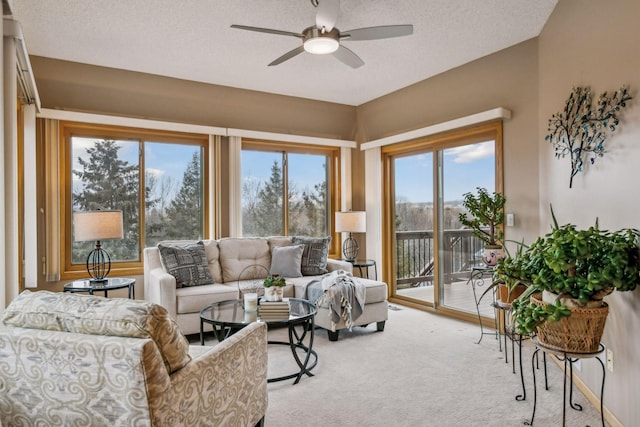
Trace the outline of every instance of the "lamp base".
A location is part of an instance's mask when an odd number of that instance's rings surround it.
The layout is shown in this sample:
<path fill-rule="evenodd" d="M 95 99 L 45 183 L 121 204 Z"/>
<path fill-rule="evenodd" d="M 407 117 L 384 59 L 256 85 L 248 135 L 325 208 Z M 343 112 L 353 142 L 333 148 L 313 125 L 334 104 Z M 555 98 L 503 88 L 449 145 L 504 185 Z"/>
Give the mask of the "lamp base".
<path fill-rule="evenodd" d="M 344 259 L 350 261 L 354 261 L 357 257 L 359 250 L 359 246 L 356 240 L 352 237 L 351 232 L 348 237 L 343 243 L 343 253 Z"/>
<path fill-rule="evenodd" d="M 111 261 L 109 253 L 105 250 L 101 248 L 100 241 L 96 241 L 96 247 L 89 254 L 87 258 L 86 265 L 87 271 L 90 277 L 90 283 L 93 285 L 105 284 L 107 281 L 106 277 L 109 273 L 111 268 Z"/>
<path fill-rule="evenodd" d="M 92 286 L 103 286 L 107 284 L 108 283 L 108 279 L 107 278 L 103 278 L 101 279 L 90 279 L 89 281 Z"/>

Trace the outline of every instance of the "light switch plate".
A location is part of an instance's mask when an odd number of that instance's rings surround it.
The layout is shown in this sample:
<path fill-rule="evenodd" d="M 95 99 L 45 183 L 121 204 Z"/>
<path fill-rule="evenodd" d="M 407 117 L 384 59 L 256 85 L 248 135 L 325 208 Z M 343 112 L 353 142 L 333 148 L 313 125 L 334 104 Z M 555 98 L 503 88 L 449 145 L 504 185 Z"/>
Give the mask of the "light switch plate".
<path fill-rule="evenodd" d="M 506 225 L 510 227 L 513 227 L 515 222 L 513 213 L 508 213 L 506 216 Z"/>

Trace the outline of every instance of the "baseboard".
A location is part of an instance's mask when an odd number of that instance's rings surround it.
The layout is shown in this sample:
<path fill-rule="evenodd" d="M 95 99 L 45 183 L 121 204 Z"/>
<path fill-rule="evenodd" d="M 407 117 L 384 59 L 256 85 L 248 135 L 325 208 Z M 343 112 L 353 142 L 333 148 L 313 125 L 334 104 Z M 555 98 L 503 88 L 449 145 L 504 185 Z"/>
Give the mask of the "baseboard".
<path fill-rule="evenodd" d="M 599 412 L 600 406 L 600 399 L 583 381 L 578 375 L 574 375 L 574 383 L 577 387 L 585 396 L 592 406 Z M 615 416 L 604 404 L 603 406 L 605 422 L 608 423 L 610 427 L 625 427 L 623 423 L 615 417 Z M 556 359 L 557 358 L 550 358 L 560 369 L 564 369 L 564 362 Z"/>

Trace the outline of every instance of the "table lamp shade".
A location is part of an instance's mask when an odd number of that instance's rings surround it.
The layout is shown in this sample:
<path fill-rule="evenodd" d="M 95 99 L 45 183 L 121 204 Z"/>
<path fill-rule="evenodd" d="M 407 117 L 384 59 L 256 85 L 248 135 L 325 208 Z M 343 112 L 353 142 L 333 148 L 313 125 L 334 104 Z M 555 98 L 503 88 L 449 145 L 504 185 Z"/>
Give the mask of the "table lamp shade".
<path fill-rule="evenodd" d="M 74 241 L 97 241 L 123 238 L 123 216 L 122 211 L 101 210 L 98 211 L 74 212 L 73 217 L 74 237 Z"/>
<path fill-rule="evenodd" d="M 366 213 L 363 211 L 349 211 L 347 212 L 336 212 L 335 225 L 336 232 L 341 232 L 362 233 L 366 232 Z"/>

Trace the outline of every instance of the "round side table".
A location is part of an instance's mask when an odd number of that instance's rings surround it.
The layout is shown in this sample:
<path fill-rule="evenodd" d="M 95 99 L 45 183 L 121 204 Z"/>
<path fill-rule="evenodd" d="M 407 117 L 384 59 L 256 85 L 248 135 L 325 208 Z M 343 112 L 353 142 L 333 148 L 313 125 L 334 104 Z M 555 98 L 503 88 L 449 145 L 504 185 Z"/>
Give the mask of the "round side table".
<path fill-rule="evenodd" d="M 126 278 L 118 277 L 116 278 L 109 278 L 104 282 L 94 283 L 88 279 L 82 280 L 77 280 L 64 285 L 64 292 L 86 292 L 93 296 L 95 292 L 104 292 L 104 296 L 108 298 L 108 291 L 119 289 L 128 288 L 128 299 L 135 299 L 135 279 L 131 278 Z"/>

